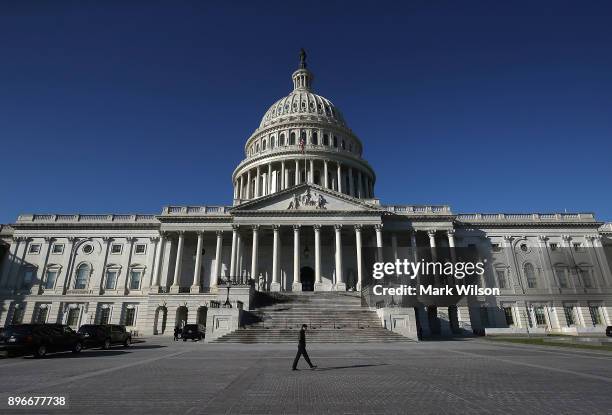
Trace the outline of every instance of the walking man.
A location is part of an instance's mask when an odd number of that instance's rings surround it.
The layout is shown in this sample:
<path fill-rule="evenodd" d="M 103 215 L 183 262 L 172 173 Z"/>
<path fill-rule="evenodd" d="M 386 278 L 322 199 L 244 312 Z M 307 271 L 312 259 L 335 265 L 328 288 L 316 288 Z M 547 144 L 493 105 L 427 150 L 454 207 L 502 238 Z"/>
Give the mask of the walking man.
<path fill-rule="evenodd" d="M 178 325 L 176 327 L 175 325 L 174 332 L 174 341 L 178 341 L 178 337 L 180 329 Z"/>
<path fill-rule="evenodd" d="M 306 350 L 306 341 L 305 334 L 307 329 L 307 325 L 303 324 L 301 328 L 299 336 L 298 351 L 296 356 L 294 360 L 292 370 L 298 370 L 297 365 L 299 360 L 302 355 L 312 370 L 318 366 L 312 364 L 309 358 L 308 354 Z"/>

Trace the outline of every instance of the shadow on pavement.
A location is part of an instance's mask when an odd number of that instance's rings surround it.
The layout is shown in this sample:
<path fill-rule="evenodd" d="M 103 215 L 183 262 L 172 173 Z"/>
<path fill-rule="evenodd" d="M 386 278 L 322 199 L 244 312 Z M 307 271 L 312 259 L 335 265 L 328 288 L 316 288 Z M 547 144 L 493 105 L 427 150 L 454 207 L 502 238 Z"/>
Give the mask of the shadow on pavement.
<path fill-rule="evenodd" d="M 323 368 L 319 367 L 315 370 L 317 371 L 322 371 L 337 370 L 341 369 L 360 368 L 367 367 L 384 366 L 388 364 L 384 363 L 382 364 L 367 364 L 353 365 L 343 366 L 325 367 Z"/>

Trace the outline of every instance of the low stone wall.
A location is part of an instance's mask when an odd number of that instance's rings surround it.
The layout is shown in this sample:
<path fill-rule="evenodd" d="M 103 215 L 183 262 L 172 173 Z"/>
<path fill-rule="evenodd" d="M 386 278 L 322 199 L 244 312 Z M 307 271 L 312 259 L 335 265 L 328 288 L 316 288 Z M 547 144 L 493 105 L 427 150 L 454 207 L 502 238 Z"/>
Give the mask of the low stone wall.
<path fill-rule="evenodd" d="M 378 316 L 381 320 L 382 327 L 416 341 L 418 340 L 416 316 L 414 308 L 387 307 L 383 308 L 380 308 L 376 310 Z"/>
<path fill-rule="evenodd" d="M 207 318 L 205 342 L 207 343 L 212 341 L 239 328 L 243 314 L 243 310 L 235 308 L 212 308 L 208 310 Z"/>

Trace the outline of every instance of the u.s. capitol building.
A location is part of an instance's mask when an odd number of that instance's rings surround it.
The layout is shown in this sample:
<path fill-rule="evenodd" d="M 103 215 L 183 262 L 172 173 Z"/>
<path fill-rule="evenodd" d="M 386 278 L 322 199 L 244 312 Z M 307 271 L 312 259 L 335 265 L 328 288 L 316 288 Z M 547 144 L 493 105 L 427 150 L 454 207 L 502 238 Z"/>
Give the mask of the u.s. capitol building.
<path fill-rule="evenodd" d="M 485 329 L 489 332 L 513 332 L 602 333 L 606 325 L 612 325 L 612 272 L 604 246 L 612 244 L 612 224 L 601 223 L 590 213 L 456 214 L 447 206 L 386 205 L 375 197 L 376 173 L 364 157 L 364 143 L 351 129 L 333 102 L 313 92 L 313 76 L 303 57 L 292 75 L 293 91 L 271 105 L 244 146 L 244 160 L 235 168 L 231 180 L 234 200 L 231 206 L 167 206 L 158 214 L 23 214 L 12 224 L 0 228 L 1 256 L 0 279 L 0 325 L 30 322 L 63 322 L 75 328 L 84 323 L 120 323 L 141 334 L 170 334 L 173 326 L 198 322 L 206 325 L 213 338 L 238 327 L 241 311 L 250 309 L 254 291 L 295 292 L 305 291 L 354 292 L 368 289 L 370 270 L 363 264 L 366 247 L 383 248 L 396 257 L 409 257 L 413 247 L 473 247 L 490 259 L 480 285 L 500 288 L 501 295 L 494 297 L 468 297 L 447 308 L 420 302 L 405 313 L 383 302 L 369 307 L 379 308 L 380 323 L 393 330 L 399 320 L 408 336 L 415 334 L 417 325 L 424 336 Z M 393 315 L 406 317 L 395 321 Z"/>

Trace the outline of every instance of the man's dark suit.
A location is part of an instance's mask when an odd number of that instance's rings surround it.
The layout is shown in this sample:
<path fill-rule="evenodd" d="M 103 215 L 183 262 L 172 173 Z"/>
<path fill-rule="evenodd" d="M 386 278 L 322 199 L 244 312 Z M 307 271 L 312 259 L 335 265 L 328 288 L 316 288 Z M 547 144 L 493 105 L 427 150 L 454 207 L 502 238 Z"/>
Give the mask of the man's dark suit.
<path fill-rule="evenodd" d="M 302 328 L 299 335 L 298 351 L 294 360 L 293 365 L 293 369 L 296 369 L 297 367 L 298 362 L 301 356 L 303 355 L 306 361 L 311 368 L 315 367 L 314 366 L 311 362 L 307 353 L 306 348 L 305 330 Z"/>

